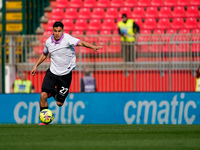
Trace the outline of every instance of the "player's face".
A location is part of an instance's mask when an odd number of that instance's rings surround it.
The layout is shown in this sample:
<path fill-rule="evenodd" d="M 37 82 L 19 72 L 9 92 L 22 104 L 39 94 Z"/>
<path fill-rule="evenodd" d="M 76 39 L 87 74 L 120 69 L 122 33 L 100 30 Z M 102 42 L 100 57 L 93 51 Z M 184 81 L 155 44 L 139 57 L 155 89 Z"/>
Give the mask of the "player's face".
<path fill-rule="evenodd" d="M 61 27 L 54 27 L 53 30 L 54 39 L 57 41 L 62 37 L 64 31 L 63 30 Z"/>

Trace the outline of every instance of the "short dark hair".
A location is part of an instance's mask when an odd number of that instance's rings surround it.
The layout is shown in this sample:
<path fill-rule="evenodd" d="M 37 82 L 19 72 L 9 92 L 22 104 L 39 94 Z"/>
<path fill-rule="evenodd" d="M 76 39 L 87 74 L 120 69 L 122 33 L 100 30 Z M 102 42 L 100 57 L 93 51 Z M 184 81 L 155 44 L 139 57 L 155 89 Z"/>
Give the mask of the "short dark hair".
<path fill-rule="evenodd" d="M 55 22 L 53 25 L 53 29 L 55 27 L 61 27 L 63 30 L 64 26 L 62 22 L 57 22 L 59 21 Z"/>
<path fill-rule="evenodd" d="M 125 14 L 122 14 L 122 18 L 126 17 L 127 19 L 127 14 L 123 13 Z"/>

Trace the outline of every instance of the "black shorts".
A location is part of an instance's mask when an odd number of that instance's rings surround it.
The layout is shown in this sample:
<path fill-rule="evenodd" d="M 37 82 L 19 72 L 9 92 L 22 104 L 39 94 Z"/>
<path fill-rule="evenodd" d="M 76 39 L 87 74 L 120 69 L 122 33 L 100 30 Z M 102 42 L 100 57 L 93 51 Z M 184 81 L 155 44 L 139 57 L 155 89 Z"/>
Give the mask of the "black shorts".
<path fill-rule="evenodd" d="M 42 88 L 42 92 L 46 92 L 48 95 L 55 94 L 53 95 L 57 94 L 57 101 L 62 102 L 64 102 L 69 92 L 69 88 L 71 83 L 72 77 L 72 72 L 69 73 L 69 74 L 61 76 L 56 75 L 51 72 L 49 68 L 46 72 L 46 74 L 43 81 Z"/>

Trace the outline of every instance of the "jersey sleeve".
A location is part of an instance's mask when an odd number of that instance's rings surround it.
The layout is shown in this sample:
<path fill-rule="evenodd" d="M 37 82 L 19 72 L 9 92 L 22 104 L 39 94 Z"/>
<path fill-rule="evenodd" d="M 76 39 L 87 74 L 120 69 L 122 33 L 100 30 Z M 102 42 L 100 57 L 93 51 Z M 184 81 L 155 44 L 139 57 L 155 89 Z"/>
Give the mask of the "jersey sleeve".
<path fill-rule="evenodd" d="M 47 43 L 45 43 L 45 48 L 44 46 L 43 54 L 46 55 L 49 53 L 47 45 Z"/>
<path fill-rule="evenodd" d="M 80 40 L 80 39 L 73 37 L 69 35 L 68 34 L 69 38 L 68 36 L 68 41 L 70 46 L 77 46 L 77 45 Z"/>

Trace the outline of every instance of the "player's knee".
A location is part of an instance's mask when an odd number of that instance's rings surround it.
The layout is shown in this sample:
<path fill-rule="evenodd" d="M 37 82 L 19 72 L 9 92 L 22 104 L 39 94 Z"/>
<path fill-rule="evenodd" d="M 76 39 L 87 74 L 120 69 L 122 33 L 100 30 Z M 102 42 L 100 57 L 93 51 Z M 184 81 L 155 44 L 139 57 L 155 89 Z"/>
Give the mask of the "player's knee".
<path fill-rule="evenodd" d="M 46 92 L 42 92 L 41 95 L 41 99 L 42 101 L 46 101 L 48 97 L 48 94 Z"/>
<path fill-rule="evenodd" d="M 57 100 L 57 104 L 60 108 L 63 104 L 62 102 L 58 102 Z"/>

